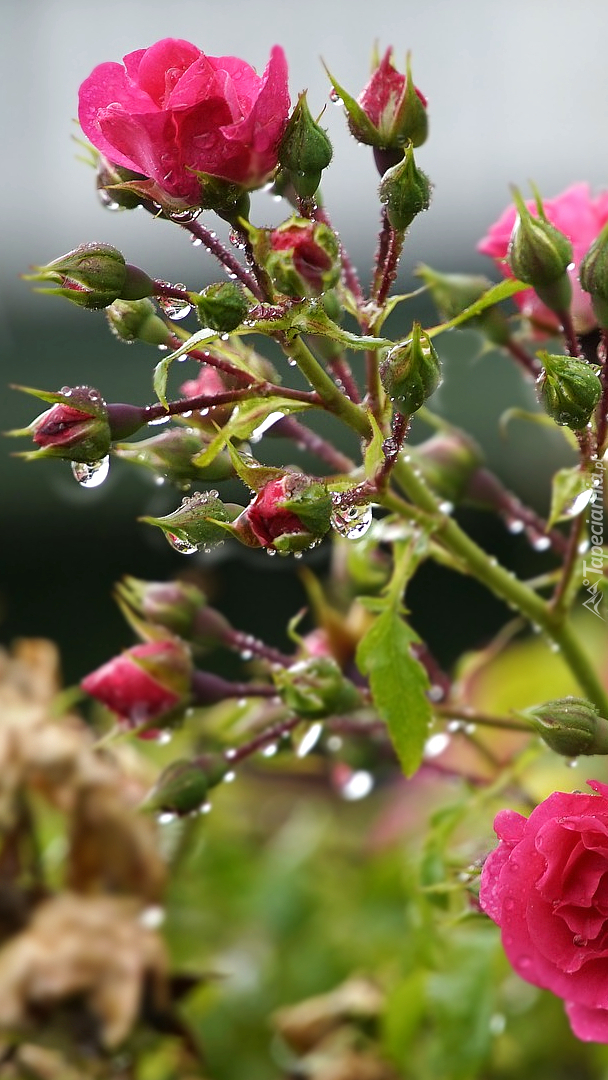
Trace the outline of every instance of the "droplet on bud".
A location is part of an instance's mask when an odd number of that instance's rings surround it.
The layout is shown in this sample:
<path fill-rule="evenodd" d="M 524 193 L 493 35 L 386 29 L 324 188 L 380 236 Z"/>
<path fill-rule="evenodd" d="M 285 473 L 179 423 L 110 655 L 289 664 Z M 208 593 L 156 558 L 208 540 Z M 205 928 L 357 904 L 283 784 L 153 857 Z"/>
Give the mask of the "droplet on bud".
<path fill-rule="evenodd" d="M 92 463 L 77 462 L 75 461 L 71 462 L 71 467 L 73 475 L 80 486 L 87 488 L 94 488 L 100 486 L 108 476 L 110 464 L 109 454 L 99 461 Z"/>
<path fill-rule="evenodd" d="M 189 543 L 187 540 L 182 539 L 174 534 L 170 533 L 164 533 L 171 547 L 179 553 L 186 555 L 191 555 L 198 551 L 198 547 Z"/>
<path fill-rule="evenodd" d="M 367 532 L 372 522 L 372 509 L 370 505 L 364 505 L 344 507 L 338 505 L 334 509 L 331 516 L 331 526 L 343 537 L 350 540 L 358 540 Z"/>
<path fill-rule="evenodd" d="M 174 297 L 158 296 L 156 298 L 160 308 L 166 316 L 174 321 L 178 321 L 185 318 L 189 314 L 192 309 L 192 305 L 187 301 L 178 299 Z M 158 281 L 159 285 L 167 286 L 185 290 L 186 286 L 182 283 L 178 283 L 172 287 L 170 282 L 163 281 Z"/>

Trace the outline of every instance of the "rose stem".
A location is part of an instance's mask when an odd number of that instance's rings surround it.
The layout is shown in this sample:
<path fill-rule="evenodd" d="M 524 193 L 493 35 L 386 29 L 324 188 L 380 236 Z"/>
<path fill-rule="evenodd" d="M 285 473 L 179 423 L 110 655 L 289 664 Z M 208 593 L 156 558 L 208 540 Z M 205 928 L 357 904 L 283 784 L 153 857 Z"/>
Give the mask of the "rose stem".
<path fill-rule="evenodd" d="M 334 230 L 328 215 L 323 206 L 317 206 L 314 210 L 312 215 L 314 219 L 325 224 L 334 231 L 340 246 L 340 254 L 344 284 L 349 289 L 353 296 L 358 308 L 364 304 L 365 300 L 356 270 L 346 250 L 342 244 L 338 233 Z"/>
<path fill-rule="evenodd" d="M 308 450 L 326 463 L 335 471 L 341 473 L 350 473 L 355 467 L 354 462 L 315 432 L 306 427 L 293 417 L 287 415 L 272 426 L 272 434 L 286 437 L 295 441 L 299 448 Z"/>
<path fill-rule="evenodd" d="M 573 322 L 569 311 L 558 312 L 558 318 L 560 319 L 568 350 L 571 356 L 575 358 L 581 358 L 581 353 L 580 346 L 575 332 Z"/>
<path fill-rule="evenodd" d="M 191 233 L 195 238 L 199 239 L 209 252 L 215 256 L 224 267 L 228 273 L 241 281 L 258 300 L 263 301 L 265 296 L 254 275 L 244 268 L 232 252 L 228 251 L 213 232 L 200 225 L 198 221 L 194 220 L 189 222 L 179 222 L 180 226 Z"/>

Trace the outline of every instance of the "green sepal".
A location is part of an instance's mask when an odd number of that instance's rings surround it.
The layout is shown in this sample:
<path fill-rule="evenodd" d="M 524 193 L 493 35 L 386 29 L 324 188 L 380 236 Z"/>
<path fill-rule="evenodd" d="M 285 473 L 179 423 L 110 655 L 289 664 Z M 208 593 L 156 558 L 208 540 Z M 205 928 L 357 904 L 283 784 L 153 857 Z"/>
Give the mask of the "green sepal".
<path fill-rule="evenodd" d="M 560 521 L 569 520 L 577 516 L 591 500 L 593 493 L 592 480 L 588 473 L 577 466 L 570 468 L 562 468 L 554 474 L 552 482 L 551 508 L 547 524 L 547 530 Z"/>
<path fill-rule="evenodd" d="M 345 678 L 335 660 L 328 657 L 312 657 L 297 662 L 289 668 L 280 668 L 272 673 L 277 690 L 287 707 L 305 719 L 320 719 L 336 714 L 349 713 L 361 705 L 360 693 L 351 681 Z"/>
<path fill-rule="evenodd" d="M 224 539 L 223 523 L 229 522 L 229 514 L 215 491 L 198 492 L 191 496 L 184 498 L 180 507 L 168 515 L 158 518 L 147 516 L 140 517 L 138 520 L 158 527 L 167 534 L 173 535 L 186 544 L 206 547 L 215 545 Z"/>
<path fill-rule="evenodd" d="M 307 528 L 313 537 L 321 537 L 327 532 L 330 526 L 333 506 L 331 495 L 326 486 L 318 481 L 312 481 L 299 492 L 281 502 L 282 507 L 294 513 Z"/>
<path fill-rule="evenodd" d="M 241 453 L 235 449 L 231 442 L 227 441 L 226 446 L 236 473 L 243 482 L 253 491 L 257 493 L 265 487 L 270 481 L 280 479 L 286 474 L 284 469 L 263 465 L 251 455 Z"/>
<path fill-rule="evenodd" d="M 166 387 L 169 369 L 173 361 L 186 354 L 201 343 L 209 344 L 219 338 L 218 333 L 207 328 L 203 328 L 192 335 L 180 347 L 163 358 L 155 368 L 153 379 L 153 387 L 160 404 L 167 406 Z"/>
<path fill-rule="evenodd" d="M 384 141 L 378 130 L 358 103 L 336 80 L 325 63 L 323 65 L 335 91 L 341 99 L 350 121 L 357 130 L 357 138 L 368 145 L 382 147 Z"/>

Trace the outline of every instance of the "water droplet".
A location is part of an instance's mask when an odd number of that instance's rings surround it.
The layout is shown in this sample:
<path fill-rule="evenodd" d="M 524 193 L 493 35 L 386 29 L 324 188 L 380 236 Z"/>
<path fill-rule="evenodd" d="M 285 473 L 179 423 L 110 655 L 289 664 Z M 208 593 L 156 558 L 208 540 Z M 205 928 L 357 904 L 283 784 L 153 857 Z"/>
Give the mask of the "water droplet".
<path fill-rule="evenodd" d="M 565 763 L 568 768 L 577 768 L 579 763 L 577 758 L 572 758 Z"/>
<path fill-rule="evenodd" d="M 329 97 L 332 102 L 337 105 L 342 105 L 343 101 L 339 94 L 339 93 L 335 87 L 332 87 L 329 94 Z"/>
<path fill-rule="evenodd" d="M 155 739 L 156 744 L 161 746 L 170 744 L 173 736 L 171 731 L 164 730 L 164 731 L 159 732 Z"/>
<path fill-rule="evenodd" d="M 97 189 L 97 193 L 99 201 L 104 208 L 110 211 L 116 211 L 120 209 L 119 203 L 114 198 L 112 194 L 105 188 L 102 187 Z"/>
<path fill-rule="evenodd" d="M 349 777 L 340 787 L 340 793 L 343 798 L 348 801 L 355 801 L 366 797 L 373 789 L 374 783 L 374 779 L 372 774 L 365 770 L 355 770 Z"/>
<path fill-rule="evenodd" d="M 171 213 L 171 220 L 180 223 L 187 223 L 193 221 L 200 215 L 201 211 L 199 208 L 191 208 L 185 210 Z"/>
<path fill-rule="evenodd" d="M 274 756 L 277 752 L 278 747 L 275 743 L 271 743 L 262 750 L 262 755 L 266 758 L 270 758 Z"/>
<path fill-rule="evenodd" d="M 578 947 L 583 947 L 587 946 L 588 942 L 588 938 L 585 937 L 579 934 L 575 934 L 573 938 L 573 944 Z"/>
<path fill-rule="evenodd" d="M 203 242 L 203 240 L 199 237 L 195 235 L 191 235 L 191 240 L 192 246 L 197 247 L 198 247 L 202 246 Z"/>
<path fill-rule="evenodd" d="M 441 502 L 440 501 L 438 508 L 441 513 L 448 515 L 452 513 L 454 509 L 454 504 L 451 502 L 446 500 Z"/>
<path fill-rule="evenodd" d="M 203 814 L 208 814 L 211 810 L 213 805 L 209 802 L 205 802 L 205 803 L 201 805 L 199 813 Z"/>
<path fill-rule="evenodd" d="M 442 701 L 445 696 L 445 692 L 444 688 L 440 685 L 434 683 L 429 689 L 427 693 L 429 699 L 433 702 L 438 702 Z"/>
<path fill-rule="evenodd" d="M 157 820 L 160 825 L 169 825 L 173 823 L 177 818 L 177 814 L 172 812 L 164 812 L 159 814 Z"/>
<path fill-rule="evenodd" d="M 524 522 L 520 519 L 515 517 L 508 517 L 505 523 L 507 528 L 509 532 L 515 535 L 520 534 L 524 530 L 525 526 Z"/>
<path fill-rule="evenodd" d="M 337 504 L 331 515 L 331 526 L 343 537 L 350 540 L 357 540 L 364 536 L 372 522 L 372 509 L 370 505 L 349 506 L 344 507 Z"/>
<path fill-rule="evenodd" d="M 230 748 L 225 751 L 225 755 L 226 760 L 231 761 L 235 759 L 237 755 L 237 751 L 233 748 Z"/>
<path fill-rule="evenodd" d="M 331 735 L 327 741 L 327 749 L 334 753 L 340 751 L 343 745 L 343 739 L 338 735 Z"/>
<path fill-rule="evenodd" d="M 151 930 L 158 929 L 163 923 L 165 919 L 165 910 L 159 905 L 150 905 L 143 910 L 139 917 L 139 923 L 144 927 Z"/>
<path fill-rule="evenodd" d="M 85 488 L 95 488 L 101 485 L 106 479 L 109 472 L 110 460 L 108 455 L 99 461 L 93 463 L 71 462 L 71 467 L 73 475 L 79 485 Z"/>
<path fill-rule="evenodd" d="M 170 415 L 166 414 L 159 417 L 155 419 L 149 421 L 147 426 L 161 426 L 169 422 L 171 418 Z"/>
<path fill-rule="evenodd" d="M 506 1028 L 506 1018 L 504 1014 L 496 1013 L 490 1017 L 489 1024 L 489 1030 L 491 1035 L 496 1036 L 503 1034 Z"/>
<path fill-rule="evenodd" d="M 447 725 L 447 731 L 452 734 L 454 734 L 463 731 L 465 726 L 464 722 L 461 720 L 450 720 Z"/>
<path fill-rule="evenodd" d="M 254 430 L 250 436 L 250 442 L 255 443 L 259 442 L 265 432 L 280 420 L 284 418 L 285 413 L 278 411 L 270 413 Z"/>
<path fill-rule="evenodd" d="M 448 746 L 450 742 L 450 738 L 448 734 L 442 732 L 432 735 L 426 742 L 424 748 L 424 758 L 431 758 L 441 755 Z"/>
<path fill-rule="evenodd" d="M 172 533 L 165 533 L 168 542 L 173 549 L 179 553 L 185 555 L 191 555 L 197 552 L 198 548 L 196 545 L 192 545 L 188 540 L 179 537 Z"/>
<path fill-rule="evenodd" d="M 249 661 L 253 658 L 253 654 L 252 650 L 248 649 L 244 649 L 240 652 L 240 656 L 243 661 Z"/>
<path fill-rule="evenodd" d="M 166 296 L 157 296 L 156 299 L 159 306 L 165 315 L 174 321 L 178 321 L 186 317 L 192 309 L 192 305 L 188 301 Z M 185 290 L 186 286 L 182 283 L 178 283 L 173 287 L 171 283 L 164 281 L 159 281 L 158 284 Z"/>
<path fill-rule="evenodd" d="M 309 727 L 299 744 L 296 754 L 297 758 L 302 758 L 308 755 L 317 743 L 323 731 L 323 726 L 320 722 L 316 722 Z"/>
<path fill-rule="evenodd" d="M 227 783 L 230 783 L 234 781 L 236 777 L 236 773 L 233 771 L 229 771 L 224 774 L 223 781 Z"/>

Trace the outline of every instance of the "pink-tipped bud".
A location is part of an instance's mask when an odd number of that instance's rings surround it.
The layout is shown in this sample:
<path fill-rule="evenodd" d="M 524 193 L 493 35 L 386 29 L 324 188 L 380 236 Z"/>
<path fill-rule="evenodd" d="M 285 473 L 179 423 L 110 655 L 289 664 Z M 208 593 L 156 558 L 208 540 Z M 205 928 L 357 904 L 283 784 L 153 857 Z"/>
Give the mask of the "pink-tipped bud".
<path fill-rule="evenodd" d="M 149 726 L 153 724 L 158 727 L 171 718 L 180 707 L 186 707 L 190 699 L 192 662 L 187 647 L 173 638 L 137 645 L 125 651 L 85 677 L 81 683 L 82 689 L 117 714 L 121 721 L 131 727 Z"/>

